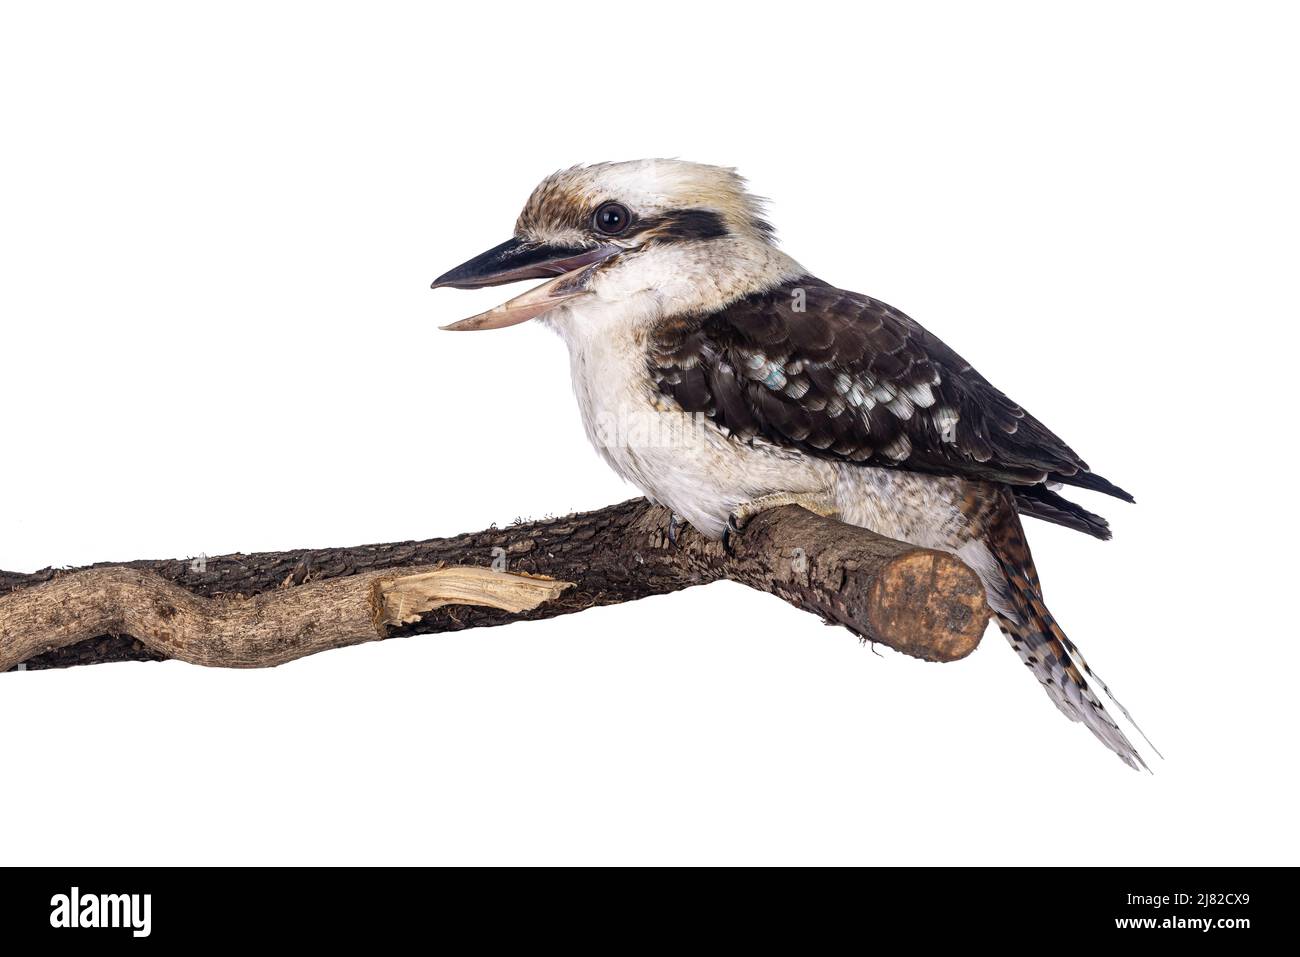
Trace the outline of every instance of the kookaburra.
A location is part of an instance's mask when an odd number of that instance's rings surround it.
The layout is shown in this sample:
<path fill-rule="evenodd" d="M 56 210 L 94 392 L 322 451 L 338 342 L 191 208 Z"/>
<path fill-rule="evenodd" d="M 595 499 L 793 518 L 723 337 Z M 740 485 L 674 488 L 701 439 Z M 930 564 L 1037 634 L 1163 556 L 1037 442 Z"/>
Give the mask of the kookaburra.
<path fill-rule="evenodd" d="M 549 281 L 483 314 L 446 326 L 454 330 L 494 329 L 536 318 L 557 331 L 569 348 L 573 385 L 588 436 L 607 463 L 649 497 L 708 537 L 724 537 L 762 509 L 792 503 L 898 540 L 954 553 L 979 574 L 1001 629 L 1060 710 L 1086 727 L 1130 766 L 1146 765 L 1091 686 L 1115 700 L 1047 610 L 1019 517 L 1024 514 L 1108 539 L 1107 522 L 1056 492 L 1064 484 L 1132 500 L 1130 495 L 1093 471 L 1063 441 L 982 377 L 968 362 L 912 319 L 883 302 L 824 283 L 776 246 L 762 206 L 732 169 L 672 160 L 642 160 L 570 168 L 546 178 L 528 198 L 510 239 L 437 278 L 432 287 L 475 288 L 539 278 Z"/>

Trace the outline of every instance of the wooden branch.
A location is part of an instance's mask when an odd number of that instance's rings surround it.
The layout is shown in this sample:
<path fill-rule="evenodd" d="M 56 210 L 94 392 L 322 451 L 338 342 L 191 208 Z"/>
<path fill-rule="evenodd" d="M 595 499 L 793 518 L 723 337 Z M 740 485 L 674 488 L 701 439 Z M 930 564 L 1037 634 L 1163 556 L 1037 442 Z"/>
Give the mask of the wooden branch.
<path fill-rule="evenodd" d="M 24 574 L 0 571 L 0 670 L 45 668 L 106 661 L 175 659 L 212 666 L 257 667 L 274 665 L 328 649 L 401 635 L 425 634 L 549 617 L 729 578 L 774 595 L 863 637 L 927 660 L 952 661 L 972 652 L 989 620 L 979 579 L 952 555 L 911 546 L 790 506 L 761 513 L 733 540 L 729 551 L 686 527 L 670 542 L 667 512 L 639 498 L 597 511 L 430 541 L 181 560 L 144 561 Z"/>

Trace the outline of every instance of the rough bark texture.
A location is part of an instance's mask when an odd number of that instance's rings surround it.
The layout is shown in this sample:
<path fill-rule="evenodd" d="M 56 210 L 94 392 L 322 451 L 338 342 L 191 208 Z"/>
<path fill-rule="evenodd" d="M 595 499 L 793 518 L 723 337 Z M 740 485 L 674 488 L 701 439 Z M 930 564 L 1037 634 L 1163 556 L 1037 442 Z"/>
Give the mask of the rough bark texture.
<path fill-rule="evenodd" d="M 759 514 L 726 549 L 686 527 L 670 542 L 667 512 L 638 499 L 588 513 L 418 542 L 180 560 L 143 561 L 23 574 L 0 571 L 0 670 L 46 668 L 107 661 L 180 659 L 206 665 L 267 666 L 333 647 L 394 636 L 451 631 L 561 615 L 728 578 L 768 592 L 861 636 L 925 660 L 950 661 L 971 653 L 989 618 L 977 576 L 953 556 L 904 544 L 790 506 Z"/>

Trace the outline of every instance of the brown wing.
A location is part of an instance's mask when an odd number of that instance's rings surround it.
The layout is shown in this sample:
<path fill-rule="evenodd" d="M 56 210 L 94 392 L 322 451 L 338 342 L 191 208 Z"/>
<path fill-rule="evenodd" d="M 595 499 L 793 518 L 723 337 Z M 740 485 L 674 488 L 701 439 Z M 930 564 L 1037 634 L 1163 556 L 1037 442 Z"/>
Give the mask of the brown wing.
<path fill-rule="evenodd" d="M 1097 490 L 1132 502 L 1132 496 L 1090 471 L 1085 462 L 1058 437 L 993 386 L 957 354 L 913 320 L 882 302 L 807 277 L 738 301 L 710 315 L 674 317 L 661 324 L 650 344 L 650 371 L 662 391 L 688 411 L 703 413 L 740 438 L 758 437 L 815 454 L 874 466 L 893 467 L 1029 486 L 1057 482 Z M 1049 517 L 1059 496 L 1035 494 L 1025 500 Z"/>

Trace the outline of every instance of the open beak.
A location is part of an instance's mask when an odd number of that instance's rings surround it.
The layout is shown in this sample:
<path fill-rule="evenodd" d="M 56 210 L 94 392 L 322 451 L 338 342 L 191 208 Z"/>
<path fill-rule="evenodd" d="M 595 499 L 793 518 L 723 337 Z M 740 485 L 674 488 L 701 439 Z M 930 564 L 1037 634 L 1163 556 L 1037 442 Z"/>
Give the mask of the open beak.
<path fill-rule="evenodd" d="M 447 330 L 460 331 L 500 328 L 520 323 L 539 316 L 562 304 L 587 293 L 586 284 L 599 264 L 622 250 L 619 246 L 569 247 L 511 239 L 456 267 L 435 280 L 431 287 L 470 289 L 498 285 L 527 279 L 548 278 L 552 280 L 485 313 L 441 327 Z"/>

